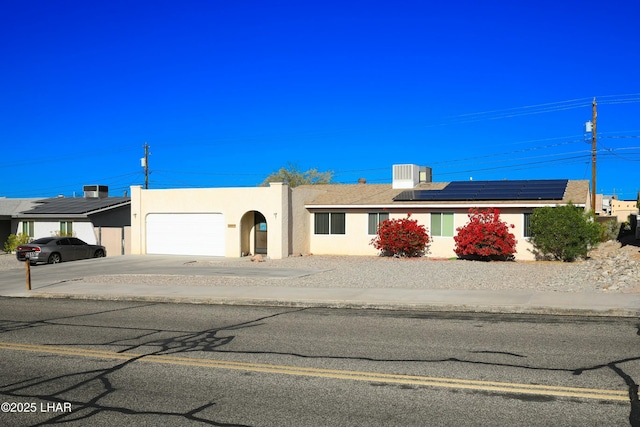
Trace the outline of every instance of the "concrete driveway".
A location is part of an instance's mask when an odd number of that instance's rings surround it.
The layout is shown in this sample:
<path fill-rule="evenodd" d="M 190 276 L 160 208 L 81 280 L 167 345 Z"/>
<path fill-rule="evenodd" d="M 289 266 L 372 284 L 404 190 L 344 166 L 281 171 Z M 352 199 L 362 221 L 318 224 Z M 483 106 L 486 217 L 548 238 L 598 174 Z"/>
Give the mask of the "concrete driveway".
<path fill-rule="evenodd" d="M 272 278 L 290 278 L 301 277 L 321 272 L 321 270 L 311 270 L 287 268 L 251 268 L 247 264 L 246 259 L 232 259 L 219 257 L 160 255 L 127 255 L 123 256 L 91 259 L 55 264 L 31 266 L 31 285 L 33 290 L 45 288 L 52 285 L 79 280 L 93 276 L 105 275 L 148 274 L 163 275 L 194 276 L 259 277 Z M 19 268 L 2 271 L 0 275 L 0 295 L 6 296 L 13 295 L 26 289 L 26 267 L 21 263 L 25 268 Z"/>

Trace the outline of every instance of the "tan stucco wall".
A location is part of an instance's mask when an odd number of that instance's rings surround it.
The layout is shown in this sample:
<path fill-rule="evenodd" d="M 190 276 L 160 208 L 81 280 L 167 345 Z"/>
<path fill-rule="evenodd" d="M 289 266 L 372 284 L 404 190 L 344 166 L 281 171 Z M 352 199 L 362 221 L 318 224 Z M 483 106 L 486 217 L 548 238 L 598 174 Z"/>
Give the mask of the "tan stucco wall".
<path fill-rule="evenodd" d="M 593 210 L 594 210 L 595 214 L 600 215 L 603 213 L 604 199 L 602 194 L 596 194 L 595 199 L 596 206 L 595 206 Z M 589 205 L 585 210 L 589 211 L 591 200 L 589 200 Z"/>
<path fill-rule="evenodd" d="M 515 226 L 509 230 L 515 237 L 517 242 L 516 245 L 516 251 L 515 258 L 518 260 L 535 260 L 536 258 L 533 251 L 534 249 L 529 238 L 524 237 L 524 212 L 519 210 L 511 209 L 506 209 L 501 211 L 500 218 L 509 225 Z M 532 209 L 525 211 L 530 214 L 533 210 Z"/>
<path fill-rule="evenodd" d="M 94 231 L 95 233 L 98 244 L 105 246 L 107 254 L 107 256 L 116 256 L 123 255 L 125 242 L 124 227 L 96 227 Z"/>
<path fill-rule="evenodd" d="M 266 217 L 268 231 L 268 255 L 272 258 L 276 259 L 288 256 L 289 187 L 280 183 L 273 183 L 268 187 L 242 188 L 220 188 L 145 190 L 138 186 L 131 187 L 131 254 L 146 254 L 146 218 L 149 214 L 164 213 L 223 213 L 226 224 L 225 235 L 225 257 L 241 257 L 241 244 L 242 218 L 249 211 L 259 211 Z"/>
<path fill-rule="evenodd" d="M 625 222 L 629 221 L 629 215 L 638 214 L 637 201 L 630 201 L 611 199 L 611 215 L 616 217 L 618 222 Z"/>
<path fill-rule="evenodd" d="M 129 226 L 125 226 L 124 229 L 124 254 L 127 255 L 131 254 L 131 227 Z"/>
<path fill-rule="evenodd" d="M 346 212 L 345 219 L 345 235 L 318 235 L 314 234 L 314 228 L 313 213 L 310 217 L 307 232 L 309 237 L 310 253 L 320 255 L 376 255 L 377 251 L 369 243 L 374 236 L 367 234 L 368 216 L 368 212 L 357 210 L 331 209 L 333 210 L 318 210 L 313 212 Z"/>
<path fill-rule="evenodd" d="M 369 243 L 375 236 L 367 234 L 369 212 L 382 211 L 377 209 L 357 210 L 341 210 L 337 209 L 327 210 L 314 210 L 314 212 L 346 212 L 345 222 L 346 235 L 315 235 L 312 214 L 307 227 L 310 243 L 310 252 L 314 254 L 349 255 L 370 256 L 379 254 L 377 250 Z M 500 216 L 501 220 L 515 226 L 511 231 L 515 236 L 517 241 L 515 258 L 519 260 L 534 260 L 533 248 L 530 242 L 523 236 L 524 228 L 524 216 L 522 211 L 511 211 L 507 209 L 502 211 Z M 427 257 L 446 258 L 457 257 L 454 251 L 455 245 L 453 237 L 430 236 Z M 441 209 L 436 212 L 454 212 L 454 236 L 456 233 L 456 229 L 468 223 L 468 209 L 447 210 Z M 411 218 L 416 220 L 430 231 L 431 215 L 429 211 L 421 211 L 413 209 L 411 213 Z M 390 212 L 390 219 L 406 218 L 406 212 Z"/>
<path fill-rule="evenodd" d="M 312 215 L 305 207 L 305 202 L 311 199 L 322 191 L 306 188 L 297 187 L 292 189 L 291 193 L 290 222 L 290 240 L 291 254 L 307 254 L 311 253 L 310 237 L 309 228 L 311 225 Z"/>

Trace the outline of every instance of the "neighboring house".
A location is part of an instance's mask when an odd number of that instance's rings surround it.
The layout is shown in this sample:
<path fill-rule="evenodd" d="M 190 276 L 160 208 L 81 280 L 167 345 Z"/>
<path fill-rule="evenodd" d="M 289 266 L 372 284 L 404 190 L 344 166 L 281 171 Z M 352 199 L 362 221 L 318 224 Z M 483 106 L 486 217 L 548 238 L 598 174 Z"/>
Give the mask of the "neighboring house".
<path fill-rule="evenodd" d="M 637 206 L 638 202 L 637 200 L 619 200 L 616 198 L 612 198 L 610 202 L 610 215 L 616 217 L 618 222 L 628 222 L 630 215 L 634 215 L 638 214 L 639 210 Z"/>
<path fill-rule="evenodd" d="M 107 247 L 107 255 L 118 255 L 128 252 L 124 243 L 131 221 L 131 201 L 129 197 L 108 197 L 108 188 L 104 186 L 85 186 L 84 198 L 74 198 L 58 197 L 38 200 L 31 209 L 24 210 L 14 215 L 15 232 L 22 232 L 35 239 L 59 234 L 75 236 L 90 244 L 101 244 Z"/>
<path fill-rule="evenodd" d="M 291 254 L 376 255 L 377 251 L 369 243 L 375 236 L 378 223 L 386 218 L 403 218 L 409 215 L 428 228 L 431 240 L 427 256 L 440 257 L 453 257 L 455 229 L 467 224 L 469 208 L 500 207 L 502 220 L 514 225 L 513 231 L 518 241 L 516 259 L 535 259 L 528 237 L 529 217 L 536 207 L 562 205 L 570 203 L 590 210 L 589 182 L 568 180 L 467 181 L 446 183 L 431 183 L 431 169 L 414 165 L 393 165 L 393 184 L 305 185 L 290 189 L 287 185 L 271 183 L 270 187 L 201 189 L 146 190 L 132 186 L 132 253 L 150 253 L 208 255 L 234 257 L 263 252 L 274 258 L 282 258 Z"/>
<path fill-rule="evenodd" d="M 14 217 L 21 212 L 32 208 L 39 199 L 35 198 L 27 198 L 23 199 L 19 198 L 8 199 L 3 197 L 0 200 L 0 249 L 2 249 L 10 234 L 16 234 L 22 232 L 23 230 L 17 228 L 17 221 Z"/>

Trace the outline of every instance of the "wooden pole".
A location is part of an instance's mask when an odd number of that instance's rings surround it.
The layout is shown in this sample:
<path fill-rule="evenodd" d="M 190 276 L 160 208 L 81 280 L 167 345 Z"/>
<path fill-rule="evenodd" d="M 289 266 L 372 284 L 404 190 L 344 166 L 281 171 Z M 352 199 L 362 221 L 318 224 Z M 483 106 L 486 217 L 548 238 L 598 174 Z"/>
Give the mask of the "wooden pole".
<path fill-rule="evenodd" d="M 597 115 L 597 109 L 596 98 L 594 98 L 592 105 L 592 179 L 591 202 L 591 207 L 594 213 L 597 213 L 596 204 L 596 165 L 597 143 L 596 125 Z"/>
<path fill-rule="evenodd" d="M 145 180 L 145 184 L 144 188 L 148 190 L 148 180 L 149 170 L 148 166 L 149 156 L 149 146 L 145 141 L 144 150 L 145 150 L 144 155 L 144 166 Z"/>
<path fill-rule="evenodd" d="M 30 264 L 30 260 L 27 258 L 26 262 L 25 260 L 26 272 L 26 288 L 29 292 L 31 289 L 31 281 Z"/>

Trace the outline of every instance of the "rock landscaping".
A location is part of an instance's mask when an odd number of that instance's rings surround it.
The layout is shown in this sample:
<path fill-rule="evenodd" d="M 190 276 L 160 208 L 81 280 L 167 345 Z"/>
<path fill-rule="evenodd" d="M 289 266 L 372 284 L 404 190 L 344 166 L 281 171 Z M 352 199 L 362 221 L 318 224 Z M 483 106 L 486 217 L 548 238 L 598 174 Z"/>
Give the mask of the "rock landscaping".
<path fill-rule="evenodd" d="M 319 272 L 301 277 L 282 279 L 212 275 L 205 276 L 191 275 L 115 275 L 89 276 L 77 280 L 98 283 L 170 285 L 176 285 L 187 282 L 191 285 L 206 286 L 277 286 L 319 288 L 377 288 L 481 289 L 485 290 L 522 289 L 546 292 L 610 292 L 623 293 L 640 292 L 640 241 L 631 239 L 623 242 L 611 241 L 600 244 L 598 248 L 590 252 L 587 259 L 569 263 L 557 261 L 541 261 L 491 262 L 433 259 L 425 258 L 402 259 L 379 257 L 320 256 L 316 255 L 294 256 L 279 260 L 260 256 L 230 259 L 202 260 L 191 262 L 189 266 L 243 266 L 260 269 L 279 268 L 291 268 Z M 14 255 L 0 253 L 0 271 L 24 267 L 23 263 L 17 261 Z"/>
<path fill-rule="evenodd" d="M 597 249 L 589 253 L 589 259 L 581 262 L 584 266 L 584 271 L 587 281 L 595 284 L 597 288 L 606 291 L 626 290 L 629 291 L 640 292 L 640 247 L 631 245 L 622 246 L 621 242 L 615 241 L 610 241 L 601 244 Z"/>

